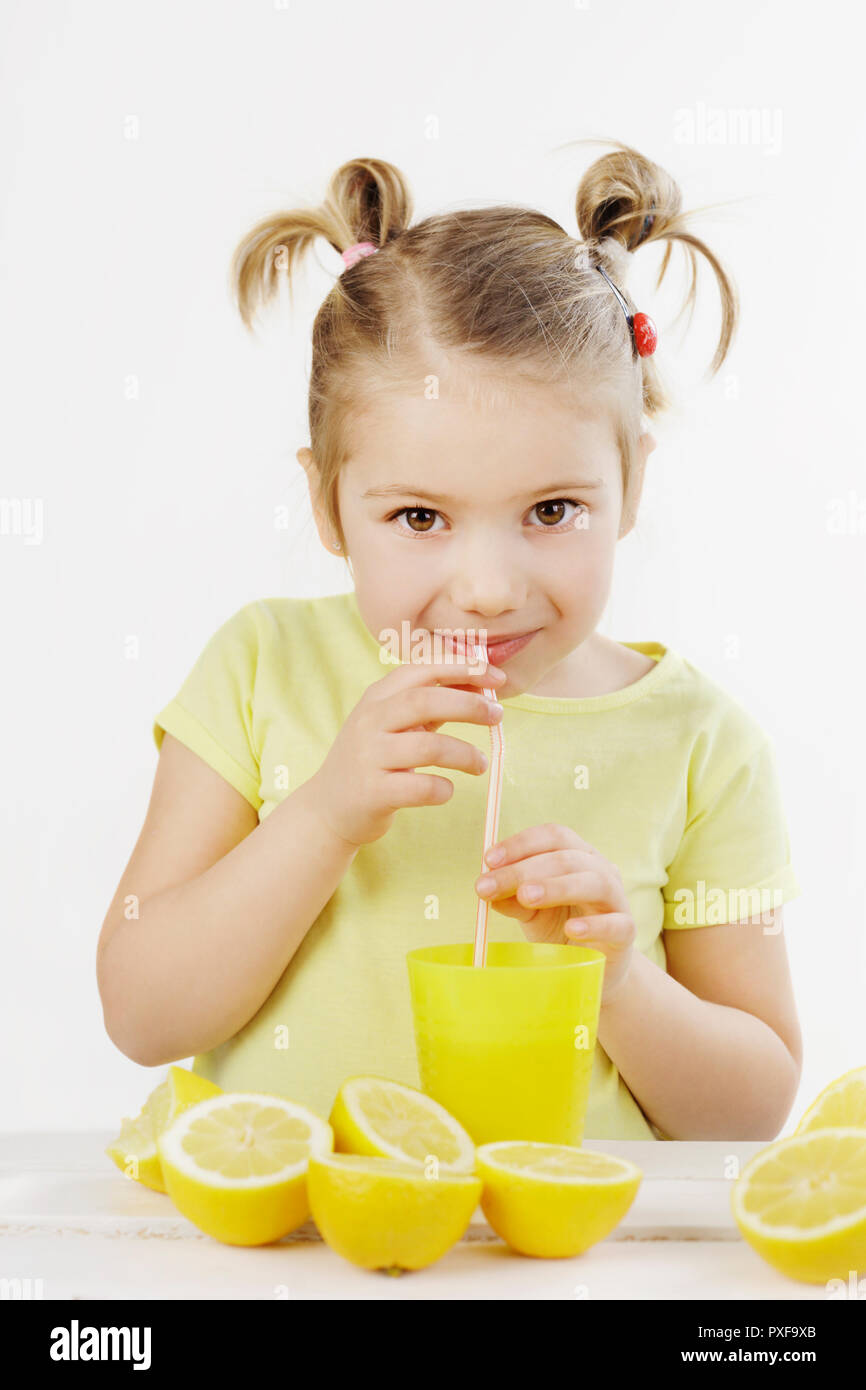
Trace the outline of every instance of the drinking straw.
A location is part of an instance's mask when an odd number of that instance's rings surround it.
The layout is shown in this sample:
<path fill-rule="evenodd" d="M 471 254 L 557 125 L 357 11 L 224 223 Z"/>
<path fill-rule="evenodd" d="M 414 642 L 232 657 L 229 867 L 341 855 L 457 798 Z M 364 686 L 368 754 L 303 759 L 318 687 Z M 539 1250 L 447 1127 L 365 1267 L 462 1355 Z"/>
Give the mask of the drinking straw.
<path fill-rule="evenodd" d="M 501 719 L 497 724 L 490 726 L 491 758 L 489 769 L 486 815 L 483 842 L 482 871 L 487 873 L 487 866 L 484 860 L 487 850 L 495 843 L 498 833 L 499 814 L 502 791 L 502 781 L 505 743 Z M 489 902 L 479 897 L 476 920 L 473 965 L 483 967 L 486 963 Z M 487 660 L 486 646 L 481 642 L 475 642 L 474 652 L 476 661 Z M 483 693 L 488 699 L 498 700 L 494 688 L 483 687 Z"/>

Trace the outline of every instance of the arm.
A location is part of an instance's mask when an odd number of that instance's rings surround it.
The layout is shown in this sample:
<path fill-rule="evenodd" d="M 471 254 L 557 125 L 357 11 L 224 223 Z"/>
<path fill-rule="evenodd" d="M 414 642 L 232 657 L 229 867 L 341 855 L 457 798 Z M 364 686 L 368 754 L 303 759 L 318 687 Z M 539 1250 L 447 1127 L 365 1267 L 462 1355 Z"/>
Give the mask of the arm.
<path fill-rule="evenodd" d="M 307 782 L 278 805 L 260 825 L 251 804 L 195 754 L 166 733 L 145 825 L 104 922 L 97 952 L 97 975 L 107 1031 L 121 1051 L 143 1065 L 157 1066 L 213 1048 L 235 1034 L 253 1016 L 271 992 L 311 926 L 336 889 L 358 850 L 335 836 L 310 805 Z M 126 913 L 129 899 L 137 909 L 137 917 Z"/>
<path fill-rule="evenodd" d="M 782 909 L 772 913 L 733 923 L 663 933 L 669 974 L 635 949 L 627 975 L 600 1011 L 598 1039 L 649 1119 L 670 1139 L 773 1139 L 785 1123 L 797 1091 L 802 1065 L 802 1044 L 782 931 Z"/>

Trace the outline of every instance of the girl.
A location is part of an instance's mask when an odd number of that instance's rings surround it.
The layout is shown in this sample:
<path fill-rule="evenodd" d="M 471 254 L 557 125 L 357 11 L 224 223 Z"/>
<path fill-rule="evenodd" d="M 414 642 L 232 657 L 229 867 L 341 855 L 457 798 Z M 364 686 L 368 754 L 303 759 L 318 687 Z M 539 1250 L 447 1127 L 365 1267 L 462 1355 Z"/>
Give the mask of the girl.
<path fill-rule="evenodd" d="M 672 177 L 633 149 L 620 145 L 590 166 L 577 191 L 578 241 L 543 213 L 510 205 L 443 214 L 412 225 L 411 199 L 399 170 L 381 160 L 354 159 L 337 170 L 321 208 L 277 214 L 258 224 L 237 248 L 232 272 L 244 323 L 319 235 L 344 255 L 345 267 L 314 321 L 309 399 L 310 447 L 299 450 L 322 543 L 349 563 L 355 590 L 312 599 L 279 597 L 248 602 L 215 633 L 153 727 L 160 756 L 145 823 L 101 930 L 97 969 L 107 1031 L 121 1051 L 151 1067 L 194 1056 L 193 1069 L 226 1089 L 276 1091 L 328 1115 L 339 1086 L 351 1074 L 376 1074 L 419 1086 L 405 955 L 416 946 L 472 939 L 478 893 L 491 901 L 490 939 L 589 943 L 607 957 L 585 1135 L 589 1138 L 772 1139 L 784 1124 L 798 1087 L 802 1048 L 783 939 L 781 905 L 798 895 L 771 742 L 749 713 L 683 656 L 657 640 L 618 642 L 595 631 L 608 599 L 616 542 L 634 527 L 646 460 L 655 443 L 641 421 L 668 406 L 652 354 L 653 332 L 623 289 L 632 253 L 650 242 L 682 242 L 693 264 L 688 303 L 696 291 L 696 250 L 711 263 L 722 297 L 722 327 L 711 370 L 723 363 L 736 325 L 736 290 L 710 249 L 689 232 Z M 478 876 L 490 723 L 503 718 L 507 745 L 499 846 Z M 464 634 L 487 634 L 490 669 L 452 659 Z M 408 630 L 425 655 L 403 647 L 394 664 L 393 639 Z"/>

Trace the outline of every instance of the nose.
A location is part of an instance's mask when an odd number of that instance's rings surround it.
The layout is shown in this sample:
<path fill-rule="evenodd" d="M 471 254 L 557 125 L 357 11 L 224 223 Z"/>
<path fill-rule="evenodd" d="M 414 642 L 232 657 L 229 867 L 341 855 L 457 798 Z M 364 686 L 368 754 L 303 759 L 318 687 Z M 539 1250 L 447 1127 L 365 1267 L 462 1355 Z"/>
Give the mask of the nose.
<path fill-rule="evenodd" d="M 527 586 L 517 558 L 507 543 L 477 535 L 473 540 L 466 540 L 455 555 L 450 584 L 451 602 L 455 610 L 491 621 L 512 610 L 517 611 L 525 607 Z"/>

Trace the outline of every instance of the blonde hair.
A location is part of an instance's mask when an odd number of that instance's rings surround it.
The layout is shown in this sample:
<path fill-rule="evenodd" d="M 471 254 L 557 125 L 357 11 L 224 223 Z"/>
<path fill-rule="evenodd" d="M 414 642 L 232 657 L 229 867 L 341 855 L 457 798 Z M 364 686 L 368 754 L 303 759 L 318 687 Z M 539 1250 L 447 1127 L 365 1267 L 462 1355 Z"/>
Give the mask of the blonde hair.
<path fill-rule="evenodd" d="M 390 163 L 372 158 L 352 159 L 335 171 L 321 207 L 276 213 L 258 222 L 240 242 L 232 259 L 231 282 L 242 321 L 252 331 L 254 310 L 275 294 L 278 270 L 286 268 L 291 296 L 292 275 L 303 252 L 321 235 L 340 253 L 359 241 L 370 241 L 379 249 L 342 272 L 320 307 L 313 326 L 309 404 L 310 445 L 318 470 L 318 499 L 345 555 L 346 543 L 337 508 L 338 474 L 351 454 L 351 425 L 382 393 L 420 383 L 430 371 L 430 351 L 460 356 L 461 367 L 492 368 L 501 378 L 603 393 L 609 401 L 621 460 L 624 500 L 632 477 L 643 412 L 651 417 L 670 407 L 654 357 L 636 357 L 623 309 L 596 266 L 603 266 L 634 313 L 637 308 L 622 283 L 631 251 L 644 244 L 666 243 L 656 287 L 662 284 L 675 240 L 682 245 L 691 262 L 691 284 L 680 314 L 696 300 L 698 251 L 714 270 L 721 298 L 721 330 L 709 374 L 717 373 L 729 349 L 739 315 L 735 286 L 707 245 L 687 230 L 678 186 L 666 171 L 631 147 L 610 141 L 617 147 L 587 168 L 576 193 L 576 218 L 581 240 L 575 240 L 553 219 L 529 207 L 508 205 L 441 213 L 412 226 L 412 199 L 402 173 Z"/>

